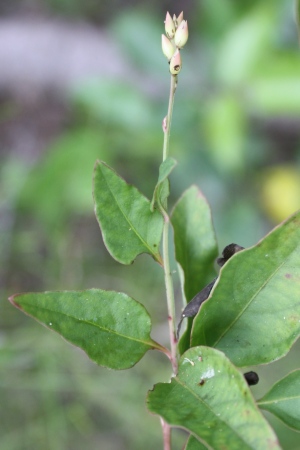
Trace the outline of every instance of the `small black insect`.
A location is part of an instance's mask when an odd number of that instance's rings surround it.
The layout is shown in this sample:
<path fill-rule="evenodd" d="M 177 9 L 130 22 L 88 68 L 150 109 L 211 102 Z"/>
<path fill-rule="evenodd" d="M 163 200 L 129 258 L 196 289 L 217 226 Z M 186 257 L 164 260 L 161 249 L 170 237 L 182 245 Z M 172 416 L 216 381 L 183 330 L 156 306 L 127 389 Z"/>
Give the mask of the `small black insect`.
<path fill-rule="evenodd" d="M 251 371 L 244 374 L 244 377 L 247 382 L 249 386 L 256 385 L 259 381 L 259 377 L 257 373 L 253 371 Z"/>
<path fill-rule="evenodd" d="M 183 319 L 187 317 L 193 317 L 197 314 L 202 303 L 208 298 L 213 287 L 218 277 L 217 277 L 199 292 L 186 306 L 181 315 L 179 323 L 177 329 L 177 336 L 179 337 L 180 330 Z M 221 267 L 236 253 L 244 249 L 245 248 L 233 243 L 225 247 L 222 253 L 222 257 L 217 259 L 217 264 Z"/>

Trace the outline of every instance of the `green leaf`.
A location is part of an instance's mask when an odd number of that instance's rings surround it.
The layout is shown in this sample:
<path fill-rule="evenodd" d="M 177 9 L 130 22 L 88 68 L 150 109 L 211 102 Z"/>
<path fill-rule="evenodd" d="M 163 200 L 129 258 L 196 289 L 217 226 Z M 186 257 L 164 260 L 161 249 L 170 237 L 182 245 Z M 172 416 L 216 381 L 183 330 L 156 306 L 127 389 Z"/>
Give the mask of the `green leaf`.
<path fill-rule="evenodd" d="M 207 201 L 197 186 L 192 186 L 186 190 L 176 204 L 172 212 L 171 220 L 174 230 L 175 249 L 176 259 L 183 271 L 184 294 L 188 302 L 207 284 L 215 277 L 214 261 L 218 253 L 217 244 L 211 216 L 211 212 Z M 179 343 L 179 349 L 181 354 L 189 347 L 190 335 L 192 320 L 188 320 L 189 324 Z"/>
<path fill-rule="evenodd" d="M 164 204 L 169 195 L 169 186 L 168 177 L 173 170 L 177 166 L 177 161 L 171 157 L 167 157 L 162 163 L 159 168 L 159 174 L 158 181 L 155 187 L 151 204 L 151 211 L 153 211 L 156 203 L 164 207 Z"/>
<path fill-rule="evenodd" d="M 183 320 L 186 320 L 186 328 L 184 332 L 182 334 L 179 340 L 178 345 L 178 350 L 180 355 L 181 355 L 187 350 L 190 348 L 190 339 L 193 323 L 194 318 L 192 317 L 187 317 L 187 318 Z"/>
<path fill-rule="evenodd" d="M 174 229 L 174 233 L 176 260 L 182 268 L 184 273 L 184 290 L 186 298 L 188 302 L 207 284 L 214 278 L 215 274 L 214 265 L 214 261 L 218 254 L 217 244 L 211 216 L 210 208 L 205 198 L 197 186 L 192 186 L 186 190 L 176 204 L 172 212 L 171 221 Z"/>
<path fill-rule="evenodd" d="M 300 431 L 300 369 L 297 369 L 289 374 L 274 385 L 267 394 L 260 399 L 257 403 L 259 407 L 272 413 L 280 419 L 287 425 L 292 428 Z"/>
<path fill-rule="evenodd" d="M 148 394 L 148 407 L 150 411 L 159 415 L 170 425 L 185 428 L 209 447 L 215 450 L 223 450 L 226 442 L 226 448 L 233 450 L 246 450 L 250 449 L 257 450 L 280 449 L 276 436 L 263 416 L 258 409 L 243 375 L 235 368 L 224 354 L 214 349 L 205 347 L 196 347 L 187 351 L 180 359 L 178 376 L 172 378 L 171 383 L 159 383 Z"/>
<path fill-rule="evenodd" d="M 300 211 L 276 228 L 255 246 L 234 255 L 221 270 L 219 278 L 211 294 L 211 298 L 204 303 L 194 321 L 191 337 L 191 346 L 202 345 L 207 345 L 223 351 L 236 366 L 257 365 L 273 361 L 285 355 L 299 336 L 300 332 L 300 304 L 299 300 L 300 260 Z"/>
<path fill-rule="evenodd" d="M 94 174 L 94 194 L 95 212 L 102 232 L 104 243 L 111 256 L 119 262 L 125 264 L 131 264 L 137 256 L 142 253 L 148 253 L 157 261 L 161 264 L 161 257 L 159 252 L 159 248 L 163 226 L 163 218 L 159 211 L 150 212 L 150 202 L 133 186 L 128 184 L 103 162 L 97 161 Z"/>
<path fill-rule="evenodd" d="M 210 448 L 208 447 L 199 441 L 192 435 L 191 435 L 188 440 L 186 446 L 184 450 L 205 450 Z"/>
<path fill-rule="evenodd" d="M 127 369 L 136 364 L 148 350 L 156 348 L 160 350 L 164 349 L 150 338 L 151 322 L 149 315 L 143 305 L 122 293 L 93 289 L 84 291 L 69 291 L 20 294 L 10 297 L 11 303 L 22 311 L 63 336 L 68 341 L 84 350 L 91 359 L 100 365 L 115 369 Z"/>

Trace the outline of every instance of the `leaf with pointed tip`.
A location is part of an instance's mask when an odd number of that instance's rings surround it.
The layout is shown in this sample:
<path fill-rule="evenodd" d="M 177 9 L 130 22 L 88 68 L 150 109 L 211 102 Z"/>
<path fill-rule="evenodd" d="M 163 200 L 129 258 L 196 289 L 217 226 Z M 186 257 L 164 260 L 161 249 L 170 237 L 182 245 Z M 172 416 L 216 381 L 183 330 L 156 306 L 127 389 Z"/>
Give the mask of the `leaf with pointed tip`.
<path fill-rule="evenodd" d="M 187 190 L 183 194 L 176 204 L 172 212 L 171 220 L 174 230 L 174 235 L 176 259 L 183 271 L 184 292 L 187 302 L 191 301 L 198 292 L 215 277 L 214 262 L 218 254 L 217 244 L 214 230 L 212 222 L 211 211 L 206 199 L 198 188 L 199 187 L 193 185 Z M 190 347 L 190 341 L 191 319 L 187 328 L 179 342 L 179 349 L 181 354 Z"/>
<path fill-rule="evenodd" d="M 217 450 L 224 450 L 224 442 L 229 450 L 279 450 L 280 446 L 273 431 L 257 407 L 244 377 L 222 352 L 208 347 L 196 347 L 187 351 L 180 359 L 178 375 L 171 379 L 171 383 L 159 383 L 149 392 L 147 401 L 149 410 L 159 415 L 172 426 L 177 426 L 186 429 L 210 448 Z"/>
<path fill-rule="evenodd" d="M 209 298 L 202 306 L 194 321 L 191 336 L 191 346 L 204 345 L 216 348 L 224 352 L 234 364 L 240 367 L 267 363 L 275 360 L 285 355 L 299 336 L 300 332 L 300 303 L 299 299 L 300 279 L 300 211 L 278 226 L 255 246 L 249 249 L 239 252 L 230 259 L 221 270 L 219 278 Z"/>
<path fill-rule="evenodd" d="M 196 185 L 192 185 L 188 190 L 186 190 L 175 205 L 171 215 L 171 222 L 174 229 L 174 234 L 176 259 L 182 268 L 184 273 L 184 291 L 188 303 L 204 286 L 210 282 L 215 275 L 214 262 L 218 254 L 217 244 L 214 230 L 212 222 L 211 211 L 206 199 Z"/>
<path fill-rule="evenodd" d="M 297 369 L 289 374 L 274 385 L 267 394 L 262 397 L 257 403 L 259 407 L 272 413 L 284 422 L 288 426 L 296 430 L 300 431 L 300 369 Z"/>
<path fill-rule="evenodd" d="M 9 299 L 13 305 L 64 337 L 68 341 L 84 350 L 91 359 L 100 365 L 119 370 L 129 368 L 136 364 L 149 349 L 164 349 L 150 338 L 151 324 L 150 317 L 144 306 L 125 294 L 111 291 L 105 291 L 97 289 L 83 291 L 69 291 L 19 294 L 13 296 Z"/>
<path fill-rule="evenodd" d="M 138 255 L 142 253 L 149 253 L 155 260 L 161 264 L 161 258 L 159 250 L 163 226 L 163 218 L 159 211 L 150 212 L 150 202 L 133 186 L 128 184 L 112 169 L 103 162 L 97 161 L 94 173 L 94 193 L 95 213 L 101 229 L 105 245 L 111 256 L 119 262 L 125 264 L 131 264 Z"/>
<path fill-rule="evenodd" d="M 164 209 L 165 202 L 169 195 L 169 185 L 168 178 L 171 173 L 176 166 L 177 165 L 177 161 L 171 157 L 167 157 L 161 164 L 159 168 L 159 174 L 158 181 L 155 187 L 151 204 L 151 211 L 154 211 L 155 204 L 161 205 Z"/>

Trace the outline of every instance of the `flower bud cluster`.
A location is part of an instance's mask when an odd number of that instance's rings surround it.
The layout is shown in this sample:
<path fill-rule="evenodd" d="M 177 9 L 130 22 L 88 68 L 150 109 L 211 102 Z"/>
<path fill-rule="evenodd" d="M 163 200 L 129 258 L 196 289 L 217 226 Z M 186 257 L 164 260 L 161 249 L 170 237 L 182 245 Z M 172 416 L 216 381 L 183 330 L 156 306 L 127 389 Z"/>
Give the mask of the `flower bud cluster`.
<path fill-rule="evenodd" d="M 188 39 L 188 28 L 187 21 L 183 19 L 183 12 L 181 12 L 177 18 L 174 13 L 173 18 L 167 11 L 165 22 L 165 29 L 166 35 L 162 35 L 162 50 L 164 54 L 167 58 L 169 62 L 170 68 L 170 72 L 172 75 L 176 75 L 180 72 L 182 65 L 181 59 L 180 50 L 186 43 Z"/>

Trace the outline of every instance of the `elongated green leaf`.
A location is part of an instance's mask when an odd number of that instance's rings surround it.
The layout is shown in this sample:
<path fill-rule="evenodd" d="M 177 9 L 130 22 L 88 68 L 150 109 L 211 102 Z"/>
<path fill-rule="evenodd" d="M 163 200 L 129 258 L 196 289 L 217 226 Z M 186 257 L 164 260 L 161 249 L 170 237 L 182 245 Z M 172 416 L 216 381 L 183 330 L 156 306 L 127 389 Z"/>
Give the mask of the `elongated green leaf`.
<path fill-rule="evenodd" d="M 170 383 L 159 383 L 148 394 L 148 407 L 151 412 L 158 414 L 171 425 L 187 429 L 211 449 L 218 450 L 224 449 L 224 443 L 229 450 L 271 450 L 280 449 L 276 436 L 258 409 L 243 375 L 235 368 L 224 354 L 214 349 L 205 347 L 197 347 L 189 350 L 181 357 L 178 375 L 172 379 Z"/>
<path fill-rule="evenodd" d="M 159 253 L 159 247 L 163 225 L 163 217 L 158 211 L 150 212 L 150 202 L 133 186 L 128 184 L 103 162 L 99 161 L 95 165 L 94 180 L 94 195 L 95 211 L 102 233 L 104 242 L 109 252 L 114 259 L 124 264 L 130 264 L 140 253 L 148 253 L 157 261 L 161 263 L 161 257 Z"/>
<path fill-rule="evenodd" d="M 172 212 L 171 220 L 174 230 L 174 234 L 176 259 L 182 268 L 184 273 L 184 290 L 187 302 L 188 302 L 207 284 L 215 277 L 214 265 L 214 261 L 218 253 L 217 244 L 211 216 L 211 212 L 207 201 L 197 186 L 191 186 L 182 196 L 176 204 Z"/>
<path fill-rule="evenodd" d="M 192 435 L 191 435 L 188 440 L 186 446 L 184 450 L 206 450 L 211 448 L 207 446 L 203 443 L 199 441 Z"/>
<path fill-rule="evenodd" d="M 259 407 L 272 413 L 280 419 L 287 425 L 292 428 L 300 431 L 300 369 L 297 369 L 289 374 L 274 385 L 266 395 L 257 402 Z"/>
<path fill-rule="evenodd" d="M 156 203 L 163 206 L 166 200 L 169 195 L 169 186 L 168 177 L 173 170 L 177 166 L 177 161 L 171 157 L 167 157 L 162 163 L 159 168 L 159 174 L 158 181 L 155 187 L 151 204 L 151 210 L 153 211 Z"/>
<path fill-rule="evenodd" d="M 162 347 L 150 338 L 151 324 L 150 318 L 144 306 L 122 293 L 93 289 L 84 291 L 70 291 L 35 293 L 26 293 L 13 296 L 9 299 L 12 304 L 51 329 L 57 332 L 70 342 L 84 350 L 91 359 L 100 365 L 115 369 L 124 369 L 129 368 L 136 364 L 149 349 L 162 349 Z"/>
<path fill-rule="evenodd" d="M 300 278 L 300 211 L 276 228 L 255 246 L 234 255 L 221 270 L 219 279 L 211 294 L 211 298 L 204 303 L 194 321 L 191 337 L 191 346 L 206 345 L 220 349 L 238 366 L 256 365 L 269 362 L 278 359 L 286 354 L 300 334 L 300 304 L 299 300 Z"/>
<path fill-rule="evenodd" d="M 207 284 L 215 277 L 214 261 L 218 253 L 217 244 L 211 216 L 211 212 L 207 201 L 197 186 L 191 186 L 182 196 L 176 204 L 172 212 L 171 220 L 174 230 L 174 234 L 176 259 L 183 271 L 183 275 L 184 291 L 187 303 Z M 186 331 L 182 336 L 179 343 L 180 352 L 183 353 L 189 346 L 191 326 L 191 320 L 189 320 L 189 325 Z"/>

